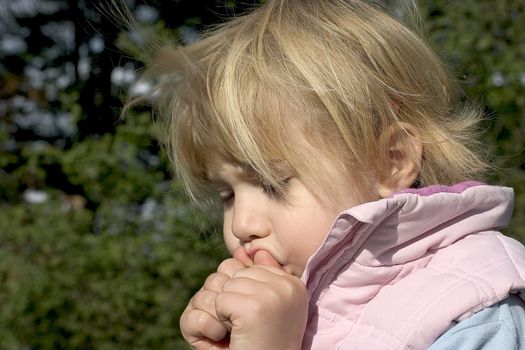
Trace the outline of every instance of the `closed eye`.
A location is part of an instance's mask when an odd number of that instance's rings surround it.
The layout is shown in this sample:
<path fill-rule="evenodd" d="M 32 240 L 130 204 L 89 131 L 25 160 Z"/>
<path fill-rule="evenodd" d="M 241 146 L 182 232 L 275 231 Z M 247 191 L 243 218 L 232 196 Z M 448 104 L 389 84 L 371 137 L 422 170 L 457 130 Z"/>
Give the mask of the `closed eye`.
<path fill-rule="evenodd" d="M 234 197 L 235 196 L 233 191 L 231 190 L 223 190 L 225 191 L 220 191 L 219 194 L 221 200 L 224 205 L 230 204 Z"/>
<path fill-rule="evenodd" d="M 276 187 L 269 182 L 265 180 L 259 180 L 259 185 L 261 188 L 263 193 L 272 199 L 277 200 L 283 199 L 283 198 L 288 187 L 290 181 L 292 177 L 291 177 L 280 180 L 279 184 L 281 191 Z M 227 190 L 220 190 L 219 195 L 221 202 L 225 205 L 230 205 L 235 197 L 235 192 L 229 189 Z"/>
<path fill-rule="evenodd" d="M 285 194 L 285 192 L 288 188 L 291 177 L 280 180 L 279 185 L 281 189 L 281 191 L 269 182 L 265 180 L 260 180 L 260 185 L 264 193 L 269 197 L 273 199 L 282 199 Z"/>

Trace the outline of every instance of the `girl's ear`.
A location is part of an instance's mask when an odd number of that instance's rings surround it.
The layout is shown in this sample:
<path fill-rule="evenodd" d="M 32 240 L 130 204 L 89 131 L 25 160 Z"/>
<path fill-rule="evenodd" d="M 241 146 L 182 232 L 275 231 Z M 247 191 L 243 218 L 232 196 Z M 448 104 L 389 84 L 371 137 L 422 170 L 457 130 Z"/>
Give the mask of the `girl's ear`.
<path fill-rule="evenodd" d="M 389 127 L 382 135 L 382 139 L 388 146 L 387 164 L 384 167 L 377 185 L 378 194 L 383 198 L 389 197 L 393 193 L 412 186 L 416 181 L 419 174 L 423 150 L 421 139 L 418 131 L 413 125 L 406 123 L 399 123 Z"/>

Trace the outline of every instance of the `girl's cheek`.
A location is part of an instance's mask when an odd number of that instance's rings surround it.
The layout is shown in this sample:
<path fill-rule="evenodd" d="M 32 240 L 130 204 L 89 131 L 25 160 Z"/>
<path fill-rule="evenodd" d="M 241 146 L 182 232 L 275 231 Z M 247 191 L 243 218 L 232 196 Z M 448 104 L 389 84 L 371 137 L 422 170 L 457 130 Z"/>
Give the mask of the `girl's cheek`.
<path fill-rule="evenodd" d="M 225 241 L 227 249 L 231 256 L 235 255 L 234 254 L 234 251 L 241 245 L 237 244 L 229 243 Z"/>
<path fill-rule="evenodd" d="M 229 252 L 232 257 L 236 248 L 240 247 L 239 241 L 233 234 L 230 229 L 231 225 L 225 220 L 223 224 L 223 236 L 224 242 Z"/>

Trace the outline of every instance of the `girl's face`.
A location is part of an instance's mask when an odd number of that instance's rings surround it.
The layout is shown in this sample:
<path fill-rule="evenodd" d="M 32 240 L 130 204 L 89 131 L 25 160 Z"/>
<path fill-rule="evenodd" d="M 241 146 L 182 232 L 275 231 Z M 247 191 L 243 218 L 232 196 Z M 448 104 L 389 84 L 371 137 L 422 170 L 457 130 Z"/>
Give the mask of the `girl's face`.
<path fill-rule="evenodd" d="M 244 247 L 248 255 L 253 259 L 258 250 L 266 250 L 290 274 L 300 277 L 309 258 L 323 242 L 338 214 L 345 209 L 367 201 L 376 199 L 373 189 L 349 183 L 348 177 L 337 178 L 338 193 L 331 197 L 322 199 L 315 195 L 297 178 L 290 176 L 283 176 L 283 184 L 286 189 L 286 200 L 279 195 L 272 186 L 259 180 L 247 171 L 246 167 L 223 161 L 209 173 L 210 180 L 215 183 L 224 203 L 224 211 L 223 232 L 226 245 L 231 254 L 239 245 Z M 340 203 L 339 207 L 325 203 Z"/>

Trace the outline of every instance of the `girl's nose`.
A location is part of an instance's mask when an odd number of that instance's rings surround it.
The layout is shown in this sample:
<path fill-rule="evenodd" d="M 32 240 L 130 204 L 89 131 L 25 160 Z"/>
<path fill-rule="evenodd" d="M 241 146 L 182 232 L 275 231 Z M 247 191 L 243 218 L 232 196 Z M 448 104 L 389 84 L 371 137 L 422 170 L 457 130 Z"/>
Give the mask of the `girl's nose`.
<path fill-rule="evenodd" d="M 241 201 L 236 198 L 233 210 L 232 225 L 231 229 L 234 236 L 238 238 L 242 242 L 249 242 L 255 239 L 266 237 L 271 233 L 271 222 L 265 212 L 264 208 L 258 207 L 256 203 L 246 203 L 246 201 Z"/>

